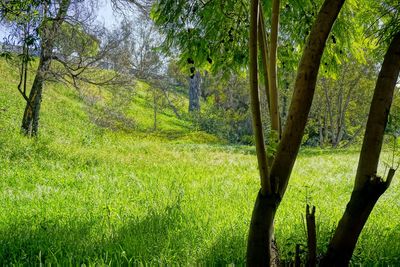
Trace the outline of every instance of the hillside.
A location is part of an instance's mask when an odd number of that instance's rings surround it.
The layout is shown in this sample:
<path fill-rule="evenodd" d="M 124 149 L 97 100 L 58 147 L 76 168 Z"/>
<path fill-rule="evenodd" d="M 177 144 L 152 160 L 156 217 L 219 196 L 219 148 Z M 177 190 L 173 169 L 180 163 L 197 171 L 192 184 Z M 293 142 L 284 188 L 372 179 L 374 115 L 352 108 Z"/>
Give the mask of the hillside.
<path fill-rule="evenodd" d="M 244 264 L 246 241 L 252 206 L 259 186 L 257 166 L 253 147 L 228 146 L 212 135 L 194 131 L 189 120 L 177 119 L 171 110 L 165 109 L 159 116 L 158 131 L 153 131 L 153 110 L 146 92 L 146 84 L 139 83 L 132 101 L 125 106 L 109 104 L 111 92 L 92 90 L 99 99 L 93 107 L 75 90 L 59 83 L 49 83 L 45 86 L 39 138 L 28 139 L 18 134 L 24 103 L 16 89 L 17 75 L 4 61 L 0 61 L 0 168 L 1 172 L 0 215 L 0 261 L 1 265 L 16 264 L 28 265 L 37 264 L 103 265 L 140 264 Z M 295 244 L 305 244 L 303 217 L 306 202 L 317 206 L 318 243 L 319 252 L 323 252 L 334 228 L 344 209 L 352 188 L 358 153 L 339 151 L 304 150 L 296 164 L 287 194 L 277 215 L 276 231 L 283 259 L 292 260 Z M 399 252 L 400 248 L 400 185 L 398 177 L 376 206 L 359 241 L 352 264 L 372 264 L 379 261 L 384 265 L 400 264 Z M 186 111 L 184 103 L 181 109 Z"/>

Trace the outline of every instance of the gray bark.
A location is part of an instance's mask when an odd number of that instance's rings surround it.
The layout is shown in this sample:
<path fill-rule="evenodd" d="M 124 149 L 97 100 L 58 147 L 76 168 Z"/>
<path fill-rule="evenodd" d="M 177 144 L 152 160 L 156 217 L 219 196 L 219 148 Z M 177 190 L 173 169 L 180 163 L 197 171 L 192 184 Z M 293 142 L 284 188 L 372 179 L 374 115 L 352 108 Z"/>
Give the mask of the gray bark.
<path fill-rule="evenodd" d="M 189 80 L 189 112 L 200 111 L 200 103 L 201 89 L 200 84 L 201 86 L 201 78 L 200 73 L 201 72 L 197 71 L 196 72 Z"/>

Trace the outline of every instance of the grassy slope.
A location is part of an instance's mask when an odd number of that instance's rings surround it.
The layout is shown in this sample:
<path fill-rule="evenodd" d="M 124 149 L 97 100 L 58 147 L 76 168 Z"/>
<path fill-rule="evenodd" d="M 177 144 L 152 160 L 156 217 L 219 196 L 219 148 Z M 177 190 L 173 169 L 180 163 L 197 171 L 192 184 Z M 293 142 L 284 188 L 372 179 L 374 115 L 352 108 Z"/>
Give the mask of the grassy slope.
<path fill-rule="evenodd" d="M 24 104 L 15 88 L 16 75 L 0 61 L 0 264 L 15 263 L 80 263 L 93 264 L 97 263 L 120 264 L 129 262 L 154 263 L 244 263 L 246 237 L 252 206 L 258 187 L 256 161 L 252 148 L 201 144 L 195 143 L 202 140 L 216 141 L 200 133 L 190 134 L 186 122 L 180 121 L 167 114 L 160 116 L 161 129 L 176 138 L 171 141 L 156 135 L 147 135 L 142 132 L 114 132 L 94 125 L 85 111 L 86 107 L 74 91 L 58 84 L 49 84 L 46 88 L 43 103 L 40 138 L 36 140 L 29 140 L 19 135 L 19 126 Z M 323 251 L 333 228 L 344 209 L 351 190 L 357 159 L 357 153 L 327 153 L 313 150 L 304 152 L 296 164 L 287 194 L 277 215 L 276 234 L 283 257 L 290 258 L 296 243 L 305 243 L 305 236 L 302 215 L 307 201 L 317 206 L 319 249 Z M 394 184 L 378 203 L 360 240 L 353 261 L 372 264 L 376 262 L 400 264 L 400 189 L 399 181 L 395 179 Z M 151 127 L 151 109 L 138 95 L 134 105 L 130 109 L 143 129 Z"/>

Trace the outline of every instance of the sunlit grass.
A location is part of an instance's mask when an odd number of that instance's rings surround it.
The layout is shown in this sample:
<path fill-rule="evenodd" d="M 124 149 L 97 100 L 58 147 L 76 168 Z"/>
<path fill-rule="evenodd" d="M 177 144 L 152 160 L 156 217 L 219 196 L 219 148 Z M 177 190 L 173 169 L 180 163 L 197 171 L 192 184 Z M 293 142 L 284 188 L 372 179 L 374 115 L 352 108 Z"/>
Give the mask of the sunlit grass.
<path fill-rule="evenodd" d="M 39 138 L 30 140 L 18 134 L 24 103 L 12 83 L 16 77 L 3 64 L 0 72 L 0 264 L 41 264 L 103 264 L 118 265 L 130 263 L 143 264 L 243 264 L 245 260 L 246 239 L 252 209 L 259 185 L 253 147 L 234 147 L 224 145 L 216 138 L 200 132 L 191 133 L 187 121 L 181 121 L 167 114 L 160 117 L 161 131 L 149 134 L 145 131 L 114 131 L 94 125 L 87 112 L 87 108 L 75 91 L 59 84 L 50 84 L 45 88 Z M 306 202 L 317 206 L 319 253 L 324 251 L 331 234 L 349 199 L 358 159 L 357 151 L 343 152 L 330 152 L 315 150 L 304 150 L 298 159 L 286 194 L 276 217 L 276 236 L 283 260 L 291 260 L 296 244 L 305 244 L 303 216 Z M 353 263 L 400 265 L 400 189 L 397 176 L 392 186 L 377 204 L 359 241 Z M 139 122 L 151 121 L 152 109 L 139 99 L 130 109 L 140 108 L 133 118 Z M 151 122 L 143 128 L 151 127 Z"/>

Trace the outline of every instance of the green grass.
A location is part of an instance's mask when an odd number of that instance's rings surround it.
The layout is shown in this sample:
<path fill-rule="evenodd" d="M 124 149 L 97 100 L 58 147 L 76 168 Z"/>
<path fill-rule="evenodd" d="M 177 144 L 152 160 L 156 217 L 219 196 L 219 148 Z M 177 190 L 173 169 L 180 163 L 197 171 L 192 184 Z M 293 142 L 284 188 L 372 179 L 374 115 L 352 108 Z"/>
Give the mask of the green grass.
<path fill-rule="evenodd" d="M 0 61 L 0 265 L 30 265 L 49 264 L 72 265 L 173 264 L 243 264 L 245 260 L 246 239 L 252 207 L 259 186 L 255 156 L 253 147 L 226 146 L 216 138 L 201 132 L 190 133 L 190 122 L 178 120 L 166 111 L 160 118 L 160 132 L 150 132 L 152 111 L 139 93 L 128 110 L 138 125 L 136 131 L 114 131 L 94 124 L 87 112 L 88 108 L 75 91 L 59 84 L 48 84 L 45 88 L 39 138 L 30 140 L 18 134 L 24 103 L 15 88 L 16 74 Z M 337 152 L 314 150 L 303 150 L 297 162 L 287 192 L 277 215 L 276 234 L 282 257 L 289 261 L 297 243 L 305 244 L 303 216 L 306 202 L 317 206 L 317 217 L 319 252 L 325 251 L 328 240 L 344 209 L 352 188 L 358 156 L 357 151 Z M 353 260 L 353 264 L 376 265 L 400 265 L 400 185 L 396 177 L 391 187 L 378 202 L 359 241 Z"/>

